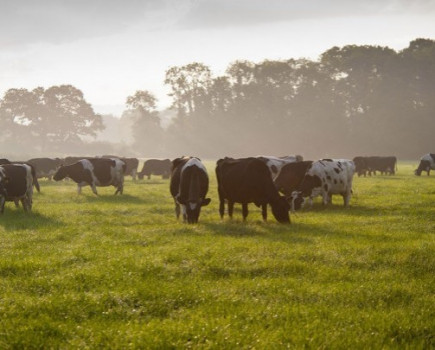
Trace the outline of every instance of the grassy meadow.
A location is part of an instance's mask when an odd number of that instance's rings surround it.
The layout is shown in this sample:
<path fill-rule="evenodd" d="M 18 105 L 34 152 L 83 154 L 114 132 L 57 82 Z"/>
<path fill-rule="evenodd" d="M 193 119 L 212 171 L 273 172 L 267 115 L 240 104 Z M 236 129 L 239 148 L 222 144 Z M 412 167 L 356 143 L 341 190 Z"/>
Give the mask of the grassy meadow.
<path fill-rule="evenodd" d="M 354 193 L 350 208 L 344 210 L 341 197 L 334 198 L 332 205 L 325 208 L 316 200 L 314 208 L 291 215 L 292 225 L 278 225 L 269 210 L 269 222 L 262 223 L 260 209 L 251 204 L 247 223 L 242 223 L 240 206 L 236 205 L 234 221 L 219 219 L 214 162 L 208 162 L 211 204 L 203 208 L 198 225 L 188 225 L 176 221 L 168 180 L 156 178 L 134 182 L 127 177 L 123 196 L 113 196 L 114 188 L 98 188 L 98 198 L 86 186 L 78 196 L 75 183 L 41 181 L 41 194 L 35 193 L 33 212 L 27 215 L 8 202 L 0 222 L 0 349 L 37 348 L 103 348 L 120 349 L 139 348 L 176 349 L 195 348 L 236 349 L 250 348 L 263 349 L 299 348 L 336 349 L 398 348 L 423 349 L 435 348 L 435 176 L 413 176 L 414 163 L 399 163 L 398 175 L 354 178 Z"/>

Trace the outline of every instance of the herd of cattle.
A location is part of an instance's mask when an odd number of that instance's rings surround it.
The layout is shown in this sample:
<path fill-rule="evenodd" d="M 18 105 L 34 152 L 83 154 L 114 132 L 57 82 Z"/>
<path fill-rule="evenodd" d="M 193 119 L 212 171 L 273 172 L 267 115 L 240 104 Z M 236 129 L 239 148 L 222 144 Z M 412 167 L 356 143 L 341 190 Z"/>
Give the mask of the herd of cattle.
<path fill-rule="evenodd" d="M 241 203 L 243 220 L 248 216 L 248 202 L 262 208 L 263 219 L 267 221 L 267 206 L 269 205 L 276 220 L 282 223 L 290 223 L 289 210 L 295 211 L 302 208 L 307 198 L 311 205 L 313 198 L 320 195 L 325 205 L 332 202 L 332 195 L 342 195 L 344 202 L 344 206 L 348 206 L 352 195 L 352 182 L 355 172 L 358 176 L 375 175 L 377 171 L 383 174 L 394 175 L 397 168 L 397 157 L 356 157 L 352 160 L 342 159 L 323 159 L 315 161 L 304 161 L 301 156 L 274 157 L 270 156 L 259 156 L 237 159 L 226 157 L 217 161 L 216 166 L 220 217 L 224 216 L 226 202 L 228 215 L 232 218 L 234 203 Z M 201 207 L 210 204 L 210 198 L 206 197 L 209 186 L 209 180 L 206 168 L 198 157 L 183 157 L 172 160 L 149 159 L 143 163 L 142 171 L 138 172 L 139 159 L 106 155 L 101 157 L 36 158 L 23 162 L 0 159 L 0 213 L 4 212 L 5 201 L 13 201 L 18 207 L 20 200 L 25 211 L 30 211 L 32 207 L 33 186 L 40 192 L 38 178 L 53 179 L 57 181 L 68 178 L 77 183 L 77 189 L 80 194 L 82 186 L 90 186 L 93 192 L 97 194 L 96 186 L 114 186 L 116 190 L 115 194 L 123 194 L 124 175 L 130 175 L 134 180 L 157 175 L 170 179 L 170 191 L 175 203 L 175 212 L 178 219 L 182 213 L 183 221 L 190 223 L 198 223 Z M 419 175 L 425 170 L 429 176 L 431 169 L 435 171 L 435 154 L 428 153 L 422 157 L 414 174 Z"/>

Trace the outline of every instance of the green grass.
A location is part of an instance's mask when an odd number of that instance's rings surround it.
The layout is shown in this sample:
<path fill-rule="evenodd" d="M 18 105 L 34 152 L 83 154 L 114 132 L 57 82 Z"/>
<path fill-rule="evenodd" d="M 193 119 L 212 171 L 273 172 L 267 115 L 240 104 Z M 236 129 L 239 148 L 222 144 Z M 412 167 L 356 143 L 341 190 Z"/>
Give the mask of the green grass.
<path fill-rule="evenodd" d="M 341 198 L 334 198 L 332 206 L 324 208 L 318 198 L 313 209 L 291 215 L 292 225 L 278 225 L 269 212 L 269 222 L 263 224 L 260 210 L 251 204 L 247 223 L 242 223 L 240 206 L 236 206 L 234 221 L 220 220 L 213 163 L 209 162 L 211 204 L 203 209 L 199 225 L 188 225 L 176 221 L 168 181 L 155 178 L 137 183 L 127 179 L 123 196 L 113 196 L 114 188 L 99 188 L 100 197 L 94 196 L 88 186 L 79 196 L 72 182 L 53 183 L 41 180 L 42 193 L 34 195 L 34 210 L 28 215 L 9 202 L 0 221 L 0 349 L 21 348 L 157 348 L 276 349 L 280 348 L 361 349 L 374 348 L 427 349 L 435 346 L 435 176 L 413 176 L 411 163 L 400 163 L 398 175 L 354 179 L 354 195 L 349 209 L 343 209 Z"/>

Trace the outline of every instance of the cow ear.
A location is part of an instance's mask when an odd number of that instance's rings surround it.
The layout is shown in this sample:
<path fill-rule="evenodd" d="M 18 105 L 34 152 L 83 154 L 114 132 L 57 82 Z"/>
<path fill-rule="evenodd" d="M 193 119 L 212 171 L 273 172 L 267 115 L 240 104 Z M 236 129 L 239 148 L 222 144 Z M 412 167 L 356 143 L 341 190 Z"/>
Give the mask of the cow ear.
<path fill-rule="evenodd" d="M 210 198 L 206 198 L 202 201 L 201 206 L 207 206 L 211 201 L 211 199 Z"/>

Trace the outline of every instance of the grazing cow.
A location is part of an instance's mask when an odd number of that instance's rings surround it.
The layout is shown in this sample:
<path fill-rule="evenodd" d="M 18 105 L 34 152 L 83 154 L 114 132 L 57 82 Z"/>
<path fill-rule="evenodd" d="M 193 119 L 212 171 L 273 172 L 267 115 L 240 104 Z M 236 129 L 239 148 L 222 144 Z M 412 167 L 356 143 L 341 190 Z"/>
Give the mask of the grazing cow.
<path fill-rule="evenodd" d="M 126 169 L 124 175 L 128 175 L 132 176 L 133 180 L 136 180 L 137 171 L 139 163 L 139 160 L 136 158 L 131 158 L 121 157 L 109 155 L 103 155 L 102 158 L 117 158 L 124 162 L 126 165 Z"/>
<path fill-rule="evenodd" d="M 376 175 L 376 171 L 380 171 L 381 175 L 386 174 L 394 175 L 397 167 L 397 158 L 394 156 L 390 156 L 384 157 L 376 156 L 364 157 L 358 156 L 353 159 L 355 166 L 355 170 L 359 177 L 362 175 L 366 176 L 367 172 L 370 177 L 372 174 Z"/>
<path fill-rule="evenodd" d="M 183 218 L 183 220 L 189 223 L 197 223 L 200 213 L 201 207 L 209 204 L 211 200 L 205 197 L 208 191 L 209 181 L 207 172 L 205 167 L 199 159 L 194 157 L 183 157 L 181 158 L 177 158 L 172 161 L 172 165 L 170 187 L 170 191 L 175 203 L 175 210 L 177 219 L 179 218 L 180 212 L 180 205 Z"/>
<path fill-rule="evenodd" d="M 138 178 L 143 180 L 144 176 L 147 176 L 149 180 L 150 179 L 152 174 L 153 175 L 161 175 L 163 179 L 168 179 L 171 173 L 171 168 L 172 164 L 170 160 L 168 159 L 161 160 L 157 159 L 149 159 L 144 162 L 142 169 L 138 174 Z"/>
<path fill-rule="evenodd" d="M 422 171 L 426 171 L 428 176 L 430 175 L 430 170 L 435 170 L 435 154 L 431 153 L 428 153 L 421 157 L 419 166 L 418 167 L 415 171 L 415 175 L 420 176 L 422 172 Z"/>
<path fill-rule="evenodd" d="M 270 171 L 273 180 L 274 179 L 275 179 L 282 167 L 287 164 L 302 161 L 303 157 L 299 155 L 295 155 L 297 156 L 285 156 L 281 157 L 269 156 L 258 156 L 257 158 L 264 162 L 268 167 Z"/>
<path fill-rule="evenodd" d="M 116 187 L 115 195 L 119 193 L 123 194 L 124 172 L 126 167 L 125 163 L 118 159 L 92 158 L 79 160 L 79 161 L 70 165 L 61 166 L 56 173 L 53 178 L 56 181 L 62 180 L 67 176 L 77 183 L 78 187 L 77 189 L 79 194 L 81 193 L 81 188 L 87 185 L 91 186 L 93 193 L 98 195 L 96 188 L 96 186 L 112 186 Z"/>
<path fill-rule="evenodd" d="M 0 214 L 4 213 L 4 206 L 6 201 L 14 201 L 16 206 L 18 207 L 18 202 L 21 201 L 25 212 L 31 211 L 32 207 L 33 185 L 33 181 L 34 175 L 32 175 L 32 169 L 30 165 L 26 164 L 4 164 L 0 166 Z"/>
<path fill-rule="evenodd" d="M 37 178 L 48 178 L 50 181 L 57 170 L 62 164 L 62 160 L 59 158 L 35 158 L 28 160 L 27 163 L 32 165 L 35 169 Z"/>
<path fill-rule="evenodd" d="M 286 196 L 291 196 L 292 192 L 298 188 L 302 181 L 304 177 L 306 172 L 313 162 L 311 161 L 301 161 L 287 164 L 283 166 L 274 181 L 275 187 L 282 193 Z"/>
<path fill-rule="evenodd" d="M 352 160 L 340 159 L 338 160 L 326 159 L 313 162 L 308 169 L 300 185 L 297 190 L 293 192 L 291 198 L 292 210 L 298 210 L 303 206 L 305 198 L 310 197 L 310 203 L 315 196 L 322 195 L 324 205 L 331 203 L 333 194 L 339 194 L 343 196 L 345 208 L 349 205 L 352 192 L 352 185 L 353 175 L 355 171 L 355 166 Z"/>
<path fill-rule="evenodd" d="M 285 198 L 280 196 L 272 181 L 270 171 L 265 162 L 257 158 L 247 158 L 239 159 L 225 158 L 217 161 L 216 172 L 218 187 L 218 191 L 220 203 L 219 210 L 222 219 L 224 215 L 225 205 L 225 199 L 228 203 L 228 214 L 231 219 L 233 214 L 234 203 L 242 203 L 243 220 L 245 221 L 248 214 L 248 203 L 253 203 L 258 206 L 262 206 L 262 212 L 263 220 L 267 221 L 267 204 L 271 204 L 272 212 L 277 221 L 281 223 L 290 223 L 289 211 L 290 207 Z"/>

